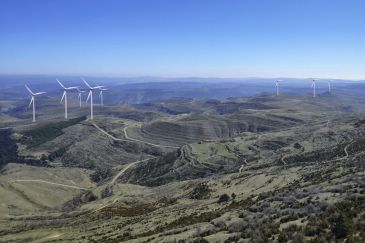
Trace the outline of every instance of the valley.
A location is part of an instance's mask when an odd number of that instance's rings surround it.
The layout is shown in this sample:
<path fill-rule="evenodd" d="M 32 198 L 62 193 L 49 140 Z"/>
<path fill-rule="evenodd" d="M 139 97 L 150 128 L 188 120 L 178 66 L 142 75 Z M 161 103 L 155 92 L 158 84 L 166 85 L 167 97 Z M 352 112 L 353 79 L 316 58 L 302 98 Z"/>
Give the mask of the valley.
<path fill-rule="evenodd" d="M 267 95 L 216 100 L 208 99 L 174 99 L 135 105 L 108 105 L 96 107 L 96 118 L 92 121 L 85 115 L 87 107 L 76 110 L 77 102 L 71 104 L 69 121 L 54 117 L 56 113 L 62 113 L 62 107 L 49 113 L 53 106 L 45 106 L 39 109 L 39 123 L 30 126 L 17 109 L 6 113 L 0 121 L 2 143 L 8 146 L 2 153 L 0 176 L 0 242 L 230 242 L 273 241 L 277 242 L 328 241 L 335 239 L 359 242 L 364 239 L 365 219 L 365 147 L 364 97 L 339 93 L 334 95 L 325 93 L 314 99 L 307 95 L 284 94 L 278 97 Z"/>

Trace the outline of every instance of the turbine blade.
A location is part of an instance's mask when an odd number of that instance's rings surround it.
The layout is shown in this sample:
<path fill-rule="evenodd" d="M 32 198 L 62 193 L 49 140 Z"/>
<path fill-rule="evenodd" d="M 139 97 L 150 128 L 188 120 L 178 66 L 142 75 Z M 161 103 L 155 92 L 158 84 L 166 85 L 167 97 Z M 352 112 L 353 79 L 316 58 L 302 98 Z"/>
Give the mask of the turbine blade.
<path fill-rule="evenodd" d="M 34 100 L 34 97 L 32 97 L 28 106 L 29 108 L 31 106 Z"/>
<path fill-rule="evenodd" d="M 86 85 L 89 89 L 93 89 L 87 82 L 84 78 L 81 78 Z"/>
<path fill-rule="evenodd" d="M 56 78 L 57 81 L 63 89 L 66 89 L 66 87 L 57 79 Z"/>
<path fill-rule="evenodd" d="M 31 90 L 27 85 L 25 85 L 26 88 L 33 96 L 34 94 Z"/>
<path fill-rule="evenodd" d="M 87 97 L 86 102 L 87 103 L 91 95 L 91 91 L 92 93 L 91 89 Z"/>
<path fill-rule="evenodd" d="M 66 92 L 67 91 L 64 91 L 62 97 L 60 101 L 60 103 L 62 103 L 64 98 L 65 98 Z"/>
<path fill-rule="evenodd" d="M 33 95 L 39 95 L 47 93 L 45 92 L 38 92 Z"/>

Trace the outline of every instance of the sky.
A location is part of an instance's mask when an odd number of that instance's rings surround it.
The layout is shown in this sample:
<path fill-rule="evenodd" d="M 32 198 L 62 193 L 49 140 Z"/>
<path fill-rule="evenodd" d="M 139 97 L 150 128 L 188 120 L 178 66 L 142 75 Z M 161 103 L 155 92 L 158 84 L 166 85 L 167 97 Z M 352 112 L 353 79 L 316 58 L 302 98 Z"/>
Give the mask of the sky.
<path fill-rule="evenodd" d="M 275 77 L 365 79 L 365 1 L 361 0 L 118 0 L 0 0 L 0 74 L 53 74 L 122 76 L 197 77 Z"/>

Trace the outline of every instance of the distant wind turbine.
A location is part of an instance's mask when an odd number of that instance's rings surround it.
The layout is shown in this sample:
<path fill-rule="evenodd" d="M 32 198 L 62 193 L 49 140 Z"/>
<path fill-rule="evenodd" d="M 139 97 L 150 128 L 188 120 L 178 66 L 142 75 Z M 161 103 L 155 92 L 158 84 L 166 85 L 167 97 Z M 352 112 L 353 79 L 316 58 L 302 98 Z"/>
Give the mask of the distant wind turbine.
<path fill-rule="evenodd" d="M 332 89 L 331 84 L 332 80 L 328 80 L 328 93 L 331 93 L 332 91 Z"/>
<path fill-rule="evenodd" d="M 61 104 L 64 99 L 65 107 L 65 118 L 67 121 L 68 117 L 68 111 L 67 96 L 67 92 L 71 90 L 77 89 L 79 87 L 66 87 L 57 79 L 56 79 L 57 81 L 63 89 L 64 90 L 60 103 L 61 101 Z"/>
<path fill-rule="evenodd" d="M 30 102 L 29 104 L 29 108 L 33 103 L 33 120 L 31 121 L 35 122 L 36 121 L 35 118 L 35 97 L 42 94 L 46 93 L 47 92 L 43 92 L 33 93 L 30 88 L 26 85 L 25 86 L 27 90 L 28 90 L 32 97 Z"/>
<path fill-rule="evenodd" d="M 313 89 L 313 98 L 317 97 L 316 96 L 316 83 L 317 79 L 312 79 L 312 86 L 311 86 Z"/>
<path fill-rule="evenodd" d="M 89 93 L 86 101 L 87 103 L 90 98 L 90 119 L 93 120 L 93 90 L 95 89 L 99 89 L 104 87 L 102 86 L 98 86 L 92 87 L 88 84 L 86 80 L 82 78 L 82 79 L 86 85 L 89 89 Z"/>
<path fill-rule="evenodd" d="M 104 105 L 103 100 L 103 91 L 107 91 L 109 89 L 100 88 L 99 91 L 100 89 L 99 97 L 100 95 L 101 106 L 103 106 Z"/>
<path fill-rule="evenodd" d="M 80 90 L 78 87 L 77 89 L 79 101 L 79 103 L 80 109 L 82 106 L 82 93 L 85 93 L 87 91 Z"/>
<path fill-rule="evenodd" d="M 276 91 L 276 96 L 279 96 L 279 85 L 282 80 L 277 80 L 275 81 Z"/>

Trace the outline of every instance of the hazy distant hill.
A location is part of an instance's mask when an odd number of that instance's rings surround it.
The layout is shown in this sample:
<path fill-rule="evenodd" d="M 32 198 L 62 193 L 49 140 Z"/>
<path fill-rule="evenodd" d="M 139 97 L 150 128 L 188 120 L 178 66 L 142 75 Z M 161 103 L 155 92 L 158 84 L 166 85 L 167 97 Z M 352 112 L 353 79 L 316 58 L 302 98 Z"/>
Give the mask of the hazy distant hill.
<path fill-rule="evenodd" d="M 105 93 L 104 102 L 108 104 L 119 104 L 123 103 L 136 104 L 144 103 L 159 100 L 164 100 L 174 98 L 221 99 L 232 97 L 244 97 L 275 92 L 274 79 L 252 78 L 242 79 L 206 78 L 166 78 L 150 77 L 128 78 L 85 77 L 93 85 L 104 85 L 110 90 Z M 61 97 L 61 88 L 54 79 L 59 78 L 66 85 L 79 86 L 85 89 L 85 85 L 78 76 L 72 76 L 27 75 L 26 75 L 0 75 L 0 83 L 2 87 L 0 94 L 1 99 L 16 99 L 23 98 L 28 94 L 23 84 L 28 84 L 36 91 L 40 90 L 46 91 L 49 96 Z M 311 81 L 308 79 L 284 79 L 280 86 L 281 92 L 290 93 L 311 93 Z M 358 81 L 337 80 L 333 82 L 333 92 L 340 91 L 360 92 L 358 90 L 365 88 L 365 83 Z M 317 92 L 322 93 L 327 91 L 327 81 L 317 81 Z"/>

